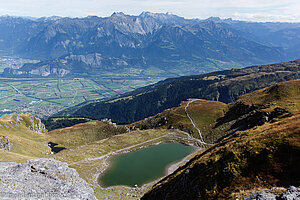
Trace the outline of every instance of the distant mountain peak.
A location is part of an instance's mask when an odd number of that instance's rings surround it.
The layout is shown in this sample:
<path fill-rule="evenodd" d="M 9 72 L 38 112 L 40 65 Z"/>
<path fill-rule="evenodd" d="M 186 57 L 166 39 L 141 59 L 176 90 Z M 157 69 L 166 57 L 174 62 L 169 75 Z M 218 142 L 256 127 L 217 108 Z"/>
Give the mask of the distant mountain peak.
<path fill-rule="evenodd" d="M 151 18 L 155 19 L 158 23 L 166 24 L 170 24 L 187 25 L 194 24 L 199 22 L 199 20 L 197 19 L 186 19 L 183 17 L 181 17 L 169 12 L 165 13 L 153 13 L 146 11 L 148 12 L 142 12 L 139 16 L 139 17 L 144 18 Z"/>
<path fill-rule="evenodd" d="M 56 16 L 51 16 L 49 17 L 44 17 L 36 19 L 36 20 L 41 21 L 55 21 L 63 18 L 64 17 Z"/>
<path fill-rule="evenodd" d="M 179 17 L 176 15 L 169 12 L 163 13 L 153 13 L 148 11 L 144 11 L 138 16 L 143 16 L 141 17 L 146 16 L 174 16 Z M 182 17 L 180 17 L 180 18 L 184 18 Z"/>
<path fill-rule="evenodd" d="M 127 15 L 122 12 L 115 12 L 110 16 L 113 17 L 122 17 L 129 16 Z"/>
<path fill-rule="evenodd" d="M 158 19 L 170 19 L 172 18 L 183 19 L 185 18 L 176 15 L 169 12 L 163 13 L 153 13 L 146 11 L 143 12 L 138 16 L 143 17 L 152 17 Z"/>
<path fill-rule="evenodd" d="M 220 17 L 216 17 L 212 16 L 202 21 L 212 21 L 218 23 L 224 22 L 229 23 L 234 21 L 238 21 L 237 20 L 233 20 L 232 18 L 221 19 Z"/>

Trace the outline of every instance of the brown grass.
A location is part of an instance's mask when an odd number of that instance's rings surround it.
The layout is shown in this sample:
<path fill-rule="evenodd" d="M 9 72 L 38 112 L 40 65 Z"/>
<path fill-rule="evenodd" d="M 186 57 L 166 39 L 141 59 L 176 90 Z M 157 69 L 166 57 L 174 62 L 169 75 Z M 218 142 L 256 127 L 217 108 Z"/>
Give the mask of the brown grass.
<path fill-rule="evenodd" d="M 153 189 L 154 196 L 146 195 L 151 200 L 155 195 L 159 195 L 163 198 L 166 194 L 170 198 L 185 199 L 187 196 L 182 195 L 188 193 L 189 198 L 202 199 L 228 199 L 232 193 L 236 193 L 239 191 L 250 190 L 256 188 L 267 188 L 275 186 L 279 186 L 300 185 L 300 175 L 298 170 L 300 167 L 300 115 L 296 115 L 271 124 L 269 123 L 251 130 L 238 132 L 201 154 L 195 157 L 183 167 L 177 170 L 174 174 L 157 184 Z M 182 184 L 186 187 L 177 187 Z M 194 190 L 188 188 L 198 188 Z"/>

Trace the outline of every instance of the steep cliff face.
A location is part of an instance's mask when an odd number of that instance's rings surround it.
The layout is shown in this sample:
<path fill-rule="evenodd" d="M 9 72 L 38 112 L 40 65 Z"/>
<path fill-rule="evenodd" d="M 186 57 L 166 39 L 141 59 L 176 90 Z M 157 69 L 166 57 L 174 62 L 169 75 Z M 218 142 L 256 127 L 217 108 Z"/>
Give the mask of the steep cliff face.
<path fill-rule="evenodd" d="M 300 160 L 299 158 L 300 152 L 300 83 L 299 79 L 278 84 L 274 86 L 253 92 L 240 97 L 235 103 L 233 103 L 223 117 L 219 118 L 214 128 L 224 125 L 224 130 L 226 133 L 221 140 L 201 154 L 197 155 L 186 164 L 178 169 L 172 174 L 162 180 L 153 187 L 142 199 L 223 199 L 234 198 L 242 191 L 253 190 L 280 186 L 285 187 L 300 184 L 299 174 Z"/>

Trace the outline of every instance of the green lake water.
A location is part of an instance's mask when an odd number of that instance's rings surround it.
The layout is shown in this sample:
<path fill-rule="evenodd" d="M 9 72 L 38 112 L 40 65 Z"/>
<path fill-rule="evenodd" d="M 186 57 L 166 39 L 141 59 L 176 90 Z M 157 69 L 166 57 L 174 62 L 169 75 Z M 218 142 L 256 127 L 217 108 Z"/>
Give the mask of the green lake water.
<path fill-rule="evenodd" d="M 103 175 L 99 177 L 98 181 L 101 186 L 106 187 L 116 185 L 125 185 L 130 186 L 139 185 L 153 181 L 159 178 L 164 176 L 166 171 L 167 166 L 175 162 L 179 161 L 192 152 L 196 148 L 178 143 L 164 143 L 158 145 L 145 148 L 132 152 L 124 154 L 121 154 L 112 158 L 110 167 L 105 171 Z"/>

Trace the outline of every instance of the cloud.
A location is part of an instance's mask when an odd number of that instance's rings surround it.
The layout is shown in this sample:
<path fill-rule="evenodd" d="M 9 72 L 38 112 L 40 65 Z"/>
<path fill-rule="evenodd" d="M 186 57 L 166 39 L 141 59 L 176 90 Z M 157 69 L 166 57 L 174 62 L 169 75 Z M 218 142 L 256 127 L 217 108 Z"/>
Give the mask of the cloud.
<path fill-rule="evenodd" d="M 243 20 L 276 21 L 296 21 L 300 22 L 300 17 L 299 13 L 300 5 L 300 1 L 296 0 L 240 0 L 109 0 L 52 0 L 0 0 L 0 15 L 32 16 L 37 17 L 58 15 L 58 16 L 81 17 L 89 15 L 108 16 L 116 11 L 121 11 L 128 14 L 137 15 L 143 11 L 158 12 L 168 12 L 189 18 L 206 18 L 212 16 L 218 16 L 224 18 L 231 18 Z"/>

